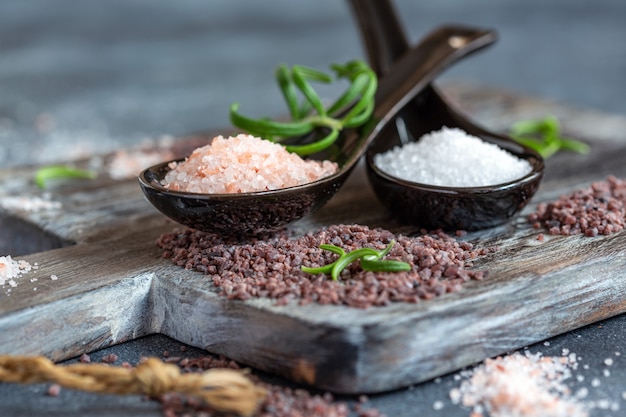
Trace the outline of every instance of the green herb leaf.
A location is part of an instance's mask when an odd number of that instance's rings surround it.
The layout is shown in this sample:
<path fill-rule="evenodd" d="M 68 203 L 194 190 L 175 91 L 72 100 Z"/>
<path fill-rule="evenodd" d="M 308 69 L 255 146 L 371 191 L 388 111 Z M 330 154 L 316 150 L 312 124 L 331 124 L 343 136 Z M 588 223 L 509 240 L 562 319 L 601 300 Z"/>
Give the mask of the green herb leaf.
<path fill-rule="evenodd" d="M 340 131 L 347 127 L 353 128 L 361 126 L 370 119 L 374 108 L 374 98 L 377 87 L 377 78 L 373 70 L 364 61 L 357 60 L 341 65 L 330 66 L 338 79 L 345 78 L 350 84 L 346 91 L 330 105 L 326 108 L 310 82 L 332 83 L 332 77 L 320 71 L 304 66 L 294 66 L 290 69 L 283 65 L 278 67 L 275 74 L 277 82 L 287 104 L 291 118 L 291 122 L 278 122 L 266 118 L 252 119 L 238 113 L 238 103 L 233 103 L 230 108 L 230 120 L 233 125 L 251 134 L 280 143 L 291 137 L 308 135 L 317 129 L 327 129 L 329 133 L 309 145 L 286 146 L 289 151 L 302 155 L 307 155 L 318 152 L 329 147 L 336 141 Z M 298 92 L 303 96 L 302 104 L 298 103 Z"/>
<path fill-rule="evenodd" d="M 340 256 L 333 263 L 318 267 L 309 267 L 301 266 L 301 270 L 308 273 L 317 274 L 322 273 L 326 274 L 330 273 L 332 279 L 337 280 L 344 269 L 356 260 L 360 260 L 361 268 L 368 271 L 381 272 L 393 272 L 408 271 L 411 269 L 411 265 L 405 262 L 396 260 L 382 260 L 389 253 L 395 242 L 392 240 L 381 252 L 371 248 L 360 248 L 347 253 L 342 249 L 336 246 L 323 244 L 319 246 L 322 249 L 332 251 Z"/>
<path fill-rule="evenodd" d="M 287 104 L 293 121 L 299 121 L 303 116 L 300 112 L 298 103 L 298 99 L 295 86 L 294 85 L 288 67 L 285 65 L 280 65 L 276 71 L 276 79 Z"/>
<path fill-rule="evenodd" d="M 340 256 L 338 259 L 331 263 L 323 266 L 317 267 L 311 267 L 301 266 L 301 270 L 308 273 L 315 274 L 325 273 L 326 274 L 331 272 L 334 265 L 346 254 L 344 250 L 338 246 L 325 244 L 321 244 L 319 247 L 322 249 L 330 251 Z"/>
<path fill-rule="evenodd" d="M 44 189 L 46 186 L 48 181 L 60 179 L 91 179 L 96 178 L 97 174 L 96 172 L 87 170 L 80 169 L 63 165 L 54 165 L 52 166 L 48 166 L 38 169 L 35 175 L 35 182 L 38 187 Z"/>
<path fill-rule="evenodd" d="M 340 273 L 349 265 L 356 260 L 368 255 L 373 255 L 375 258 L 379 253 L 373 249 L 367 248 L 360 248 L 352 251 L 339 258 L 340 259 L 336 262 L 331 271 L 331 278 L 336 281 L 339 277 Z"/>
<path fill-rule="evenodd" d="M 584 154 L 589 152 L 589 146 L 583 142 L 574 139 L 562 137 L 560 125 L 557 119 L 553 116 L 549 116 L 538 120 L 529 120 L 517 122 L 512 125 L 509 132 L 510 136 L 518 142 L 536 151 L 545 159 L 550 157 L 562 150 L 567 150 L 579 153 Z"/>

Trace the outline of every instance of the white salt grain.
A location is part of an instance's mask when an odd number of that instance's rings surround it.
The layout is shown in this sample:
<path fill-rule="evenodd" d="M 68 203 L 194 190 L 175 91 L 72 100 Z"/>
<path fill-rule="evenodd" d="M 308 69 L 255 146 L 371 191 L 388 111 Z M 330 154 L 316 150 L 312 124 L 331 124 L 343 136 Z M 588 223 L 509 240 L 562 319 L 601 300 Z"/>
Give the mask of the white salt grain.
<path fill-rule="evenodd" d="M 377 167 L 388 174 L 401 179 L 424 184 L 454 187 L 475 187 L 495 185 L 509 182 L 522 177 L 531 172 L 532 168 L 529 162 L 515 156 L 496 145 L 488 143 L 479 138 L 469 135 L 460 129 L 444 127 L 440 130 L 424 135 L 416 142 L 412 142 L 375 156 L 374 161 Z"/>
<path fill-rule="evenodd" d="M 20 196 L 0 197 L 0 207 L 1 207 L 7 210 L 17 210 L 27 212 L 36 212 L 61 209 L 62 205 L 60 202 L 50 200 L 48 196 L 44 195 L 43 197 L 33 196 Z"/>
<path fill-rule="evenodd" d="M 208 194 L 238 193 L 273 190 L 309 183 L 332 174 L 337 170 L 337 164 L 329 161 L 304 160 L 299 156 L 289 152 L 281 145 L 249 135 L 242 134 L 227 138 L 216 136 L 209 145 L 196 149 L 184 162 L 172 164 L 162 183 L 164 187 L 172 190 Z"/>

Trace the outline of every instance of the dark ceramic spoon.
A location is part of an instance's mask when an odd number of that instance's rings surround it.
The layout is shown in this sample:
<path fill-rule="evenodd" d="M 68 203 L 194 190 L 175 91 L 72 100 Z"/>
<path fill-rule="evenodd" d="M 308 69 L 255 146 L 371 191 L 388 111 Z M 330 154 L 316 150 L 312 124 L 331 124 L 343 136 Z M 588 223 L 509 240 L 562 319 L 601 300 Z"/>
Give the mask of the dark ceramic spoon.
<path fill-rule="evenodd" d="M 530 200 L 538 188 L 544 169 L 544 161 L 536 152 L 515 142 L 510 137 L 492 132 L 477 125 L 458 112 L 429 84 L 398 113 L 395 124 L 387 124 L 366 152 L 366 168 L 370 182 L 379 199 L 401 222 L 430 229 L 463 230 L 478 230 L 503 224 L 517 214 Z M 374 155 L 419 138 L 423 135 L 444 126 L 459 128 L 490 143 L 494 143 L 518 157 L 528 160 L 533 170 L 527 175 L 515 181 L 486 187 L 442 187 L 401 180 L 383 172 L 374 163 Z M 350 0 L 372 68 L 382 77 L 392 68 L 394 61 L 404 56 L 410 49 L 391 0 Z M 461 38 L 454 41 L 462 42 Z"/>
<path fill-rule="evenodd" d="M 457 60 L 491 43 L 494 39 L 493 32 L 464 27 L 448 26 L 433 31 L 418 44 L 391 65 L 386 75 L 379 80 L 374 113 L 370 122 L 360 129 L 347 129 L 342 132 L 335 146 L 324 152 L 310 156 L 316 159 L 332 159 L 340 165 L 336 174 L 308 184 L 271 191 L 231 194 L 200 194 L 171 191 L 161 186 L 160 182 L 168 170 L 169 161 L 145 169 L 139 176 L 140 185 L 147 199 L 161 212 L 177 222 L 195 229 L 226 235 L 245 236 L 272 232 L 320 208 L 337 192 L 369 145 L 393 119 L 400 109 L 430 83 L 437 74 Z"/>

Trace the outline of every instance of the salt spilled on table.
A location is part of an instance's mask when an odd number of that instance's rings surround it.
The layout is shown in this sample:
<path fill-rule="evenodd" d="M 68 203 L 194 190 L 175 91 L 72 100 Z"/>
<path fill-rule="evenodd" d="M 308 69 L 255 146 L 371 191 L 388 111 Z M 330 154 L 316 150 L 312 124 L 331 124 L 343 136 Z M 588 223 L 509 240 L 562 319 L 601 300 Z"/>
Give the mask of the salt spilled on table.
<path fill-rule="evenodd" d="M 582 402 L 577 396 L 572 394 L 565 381 L 572 377 L 572 369 L 577 368 L 577 358 L 575 354 L 559 357 L 545 357 L 538 353 L 534 354 L 514 352 L 510 355 L 489 359 L 469 373 L 469 378 L 462 382 L 460 388 L 453 388 L 449 394 L 452 402 L 473 409 L 472 416 L 483 417 L 487 415 L 491 417 L 588 417 L 589 405 Z"/>
<path fill-rule="evenodd" d="M 8 283 L 12 287 L 18 286 L 15 280 L 24 274 L 30 272 L 33 268 L 29 262 L 22 260 L 15 260 L 9 255 L 7 256 L 0 256 L 0 286 L 3 286 Z"/>
<path fill-rule="evenodd" d="M 489 186 L 506 183 L 522 177 L 531 172 L 532 168 L 529 162 L 515 156 L 494 144 L 490 144 L 477 137 L 469 135 L 461 129 L 444 127 L 440 130 L 432 132 L 423 136 L 416 142 L 406 144 L 375 156 L 374 161 L 377 167 L 386 173 L 400 179 L 423 184 L 453 187 L 474 187 Z"/>
<path fill-rule="evenodd" d="M 165 175 L 162 185 L 171 190 L 207 194 L 240 193 L 273 190 L 305 184 L 333 174 L 337 169 L 337 164 L 330 161 L 303 160 L 300 156 L 289 152 L 281 145 L 248 134 L 241 134 L 227 138 L 220 136 L 215 137 L 210 144 L 196 149 L 184 162 L 170 164 L 170 171 Z"/>

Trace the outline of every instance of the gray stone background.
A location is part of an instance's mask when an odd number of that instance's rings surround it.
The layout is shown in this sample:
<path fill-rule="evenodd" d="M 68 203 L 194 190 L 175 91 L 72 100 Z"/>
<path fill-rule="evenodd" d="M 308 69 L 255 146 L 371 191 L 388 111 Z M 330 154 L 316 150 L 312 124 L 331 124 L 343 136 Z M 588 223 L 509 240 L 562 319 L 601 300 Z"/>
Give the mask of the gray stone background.
<path fill-rule="evenodd" d="M 335 0 L 298 1 L 210 0 L 154 1 L 99 0 L 3 0 L 0 5 L 0 162 L 4 166 L 61 159 L 133 145 L 165 135 L 177 135 L 229 125 L 226 111 L 232 101 L 239 101 L 246 114 L 274 116 L 287 112 L 273 80 L 273 70 L 278 63 L 304 64 L 327 70 L 328 64 L 364 56 L 347 2 Z M 501 87 L 525 94 L 551 98 L 568 104 L 626 114 L 626 6 L 622 0 L 539 0 L 517 1 L 474 0 L 400 1 L 396 3 L 413 42 L 440 23 L 455 22 L 495 28 L 501 37 L 498 43 L 479 55 L 462 62 L 444 74 L 441 80 L 459 80 Z"/>
<path fill-rule="evenodd" d="M 341 1 L 249 0 L 106 0 L 3 0 L 0 6 L 0 167 L 60 160 L 137 145 L 145 140 L 228 126 L 227 111 L 230 102 L 239 101 L 246 114 L 276 116 L 286 112 L 273 80 L 273 70 L 278 63 L 303 64 L 325 69 L 331 63 L 364 56 L 347 4 Z M 422 1 L 396 0 L 413 42 L 440 23 L 455 22 L 492 27 L 501 35 L 498 44 L 456 66 L 441 76 L 442 81 L 456 80 L 505 88 L 519 93 L 553 99 L 573 106 L 626 115 L 626 3 L 622 0 L 517 0 Z M 621 316 L 554 338 L 530 349 L 557 356 L 565 349 L 580 353 L 588 369 L 580 369 L 586 381 L 572 381 L 573 387 L 590 387 L 591 378 L 601 378 L 602 385 L 590 390 L 590 399 L 618 403 L 619 410 L 599 407 L 592 411 L 592 417 L 618 417 L 626 413 L 626 348 L 626 317 Z M 0 416 L 159 416 L 158 405 L 133 397 L 98 396 L 64 390 L 60 398 L 47 397 L 45 384 L 23 387 L 0 384 Z M 449 403 L 447 392 L 458 384 L 451 375 L 442 379 L 373 398 L 371 402 L 389 416 L 469 416 L 469 411 Z M 112 352 L 133 363 L 141 356 L 177 349 L 180 344 L 157 335 L 93 354 L 94 359 Z M 603 377 L 603 361 L 608 355 L 616 359 L 610 379 Z M 434 402 L 443 401 L 443 410 L 433 410 Z M 622 357 L 611 356 L 621 349 Z"/>

